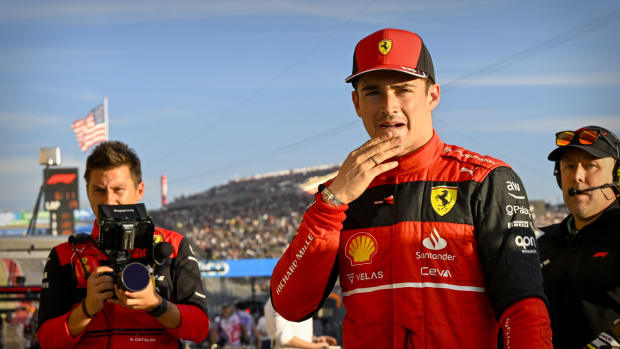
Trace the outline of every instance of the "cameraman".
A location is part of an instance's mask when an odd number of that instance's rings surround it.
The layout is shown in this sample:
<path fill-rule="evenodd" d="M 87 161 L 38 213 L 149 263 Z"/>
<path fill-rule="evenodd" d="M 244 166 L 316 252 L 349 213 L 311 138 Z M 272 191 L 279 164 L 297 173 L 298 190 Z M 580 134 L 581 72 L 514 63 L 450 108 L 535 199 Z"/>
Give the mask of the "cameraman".
<path fill-rule="evenodd" d="M 87 235 L 74 237 L 52 249 L 45 266 L 39 312 L 39 328 L 37 334 L 42 348 L 140 347 L 175 348 L 180 347 L 180 339 L 202 342 L 208 334 L 209 324 L 207 313 L 205 292 L 202 287 L 197 261 L 187 239 L 178 233 L 157 227 L 153 234 L 154 243 L 164 241 L 172 244 L 173 252 L 168 260 L 155 268 L 155 276 L 143 291 L 131 292 L 120 288 L 111 276 L 112 268 L 104 265 L 108 259 L 95 241 L 99 234 L 99 227 L 96 220 L 91 237 Z M 87 187 L 87 195 L 92 209 L 100 221 L 98 205 L 135 204 L 143 198 L 145 187 L 142 181 L 140 160 L 134 151 L 122 142 L 110 141 L 98 145 L 88 157 L 84 176 Z M 130 252 L 131 259 L 141 257 L 137 248 Z"/>

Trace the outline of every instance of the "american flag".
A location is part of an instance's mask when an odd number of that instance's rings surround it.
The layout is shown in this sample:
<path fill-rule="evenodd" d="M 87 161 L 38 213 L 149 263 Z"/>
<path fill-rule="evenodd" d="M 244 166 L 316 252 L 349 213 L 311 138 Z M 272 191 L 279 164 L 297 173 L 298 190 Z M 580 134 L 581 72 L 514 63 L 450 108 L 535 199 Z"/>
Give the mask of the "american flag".
<path fill-rule="evenodd" d="M 76 120 L 72 124 L 72 128 L 75 132 L 80 149 L 84 152 L 94 145 L 103 142 L 107 140 L 107 122 L 104 111 L 104 105 L 102 104 L 91 111 L 85 118 Z"/>

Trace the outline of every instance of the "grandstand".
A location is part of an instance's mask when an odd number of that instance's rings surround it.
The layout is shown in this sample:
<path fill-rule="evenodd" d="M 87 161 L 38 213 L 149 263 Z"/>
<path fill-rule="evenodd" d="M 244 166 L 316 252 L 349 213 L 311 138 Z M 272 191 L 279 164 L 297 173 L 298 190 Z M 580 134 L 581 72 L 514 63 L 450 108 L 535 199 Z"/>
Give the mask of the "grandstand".
<path fill-rule="evenodd" d="M 263 174 L 232 180 L 227 183 L 193 195 L 180 197 L 172 202 L 163 210 L 149 212 L 157 225 L 180 232 L 194 241 L 205 254 L 206 259 L 278 258 L 288 242 L 288 238 L 296 231 L 304 211 L 311 200 L 311 193 L 316 192 L 319 183 L 335 176 L 338 169 L 337 165 L 306 168 Z"/>

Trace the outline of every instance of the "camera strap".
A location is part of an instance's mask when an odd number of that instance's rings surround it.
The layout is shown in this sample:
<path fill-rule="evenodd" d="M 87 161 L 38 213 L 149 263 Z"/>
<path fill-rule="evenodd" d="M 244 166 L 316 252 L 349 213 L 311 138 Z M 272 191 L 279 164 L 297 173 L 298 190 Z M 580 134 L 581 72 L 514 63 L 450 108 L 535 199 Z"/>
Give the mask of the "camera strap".
<path fill-rule="evenodd" d="M 82 270 L 84 271 L 84 275 L 87 280 L 90 275 L 89 271 L 88 273 L 88 268 L 86 268 L 86 264 L 84 264 L 84 260 L 82 257 L 82 255 L 76 246 L 78 244 L 88 243 L 89 239 L 90 236 L 86 234 L 79 234 L 77 235 L 73 235 L 69 236 L 69 242 L 71 245 L 72 250 L 73 248 L 73 253 L 77 255 L 81 265 L 82 265 Z"/>
<path fill-rule="evenodd" d="M 81 265 L 84 273 L 85 279 L 89 278 L 90 274 L 85 264 L 81 253 L 77 247 L 77 244 L 87 244 L 90 242 L 94 243 L 93 237 L 88 234 L 82 234 L 84 233 L 76 235 L 71 235 L 68 240 L 72 248 L 75 255 L 77 255 Z M 75 278 L 75 273 L 73 273 L 73 274 Z"/>

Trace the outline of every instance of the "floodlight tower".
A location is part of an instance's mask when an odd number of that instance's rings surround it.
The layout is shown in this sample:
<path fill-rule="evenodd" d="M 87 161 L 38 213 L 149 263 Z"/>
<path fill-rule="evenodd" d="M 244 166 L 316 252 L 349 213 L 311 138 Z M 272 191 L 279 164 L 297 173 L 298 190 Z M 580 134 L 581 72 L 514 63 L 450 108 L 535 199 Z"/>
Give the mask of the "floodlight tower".
<path fill-rule="evenodd" d="M 40 206 L 41 198 L 44 188 L 48 170 L 50 166 L 57 166 L 61 165 L 61 152 L 59 147 L 41 147 L 39 154 L 39 164 L 45 166 L 43 173 L 43 179 L 36 201 L 33 211 L 31 219 L 28 226 L 27 235 L 31 235 L 34 231 L 36 227 L 36 223 L 38 212 Z"/>

